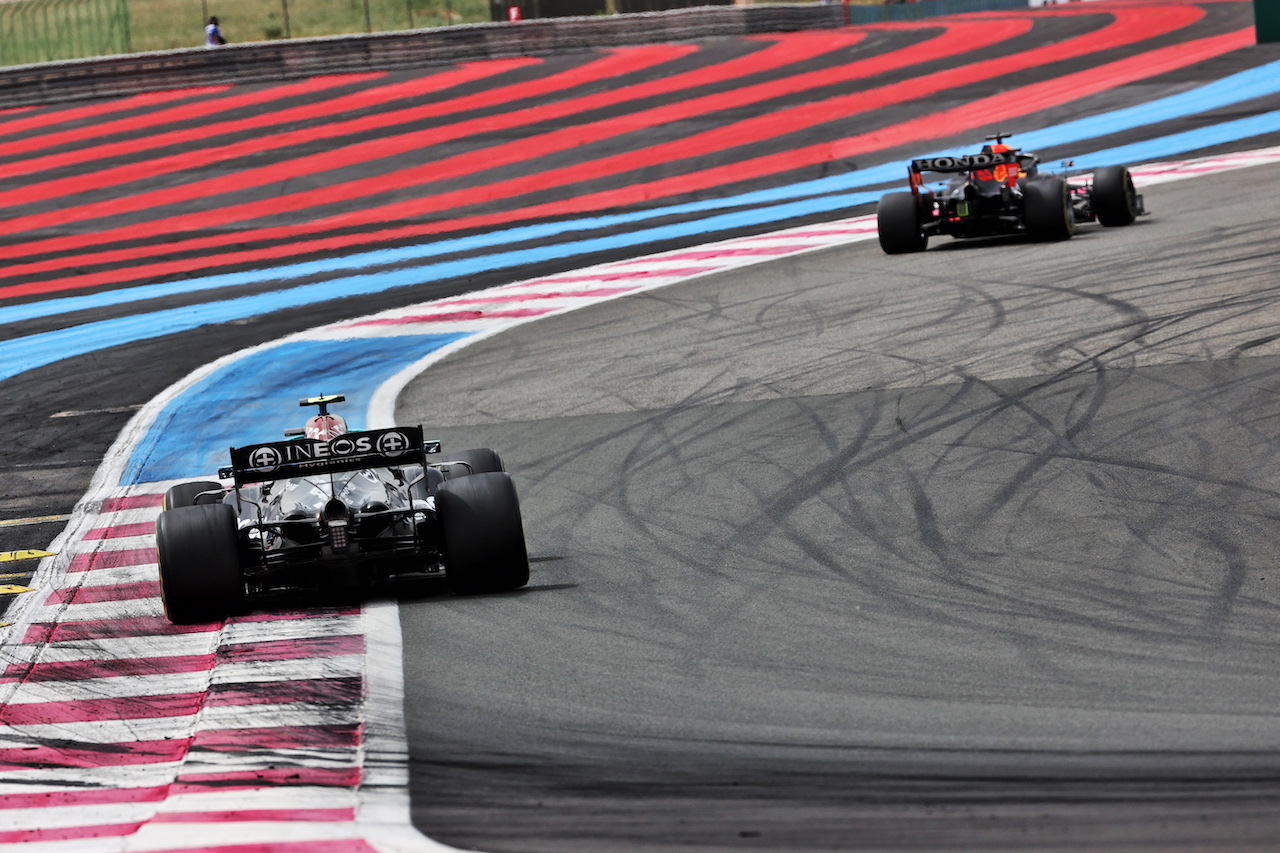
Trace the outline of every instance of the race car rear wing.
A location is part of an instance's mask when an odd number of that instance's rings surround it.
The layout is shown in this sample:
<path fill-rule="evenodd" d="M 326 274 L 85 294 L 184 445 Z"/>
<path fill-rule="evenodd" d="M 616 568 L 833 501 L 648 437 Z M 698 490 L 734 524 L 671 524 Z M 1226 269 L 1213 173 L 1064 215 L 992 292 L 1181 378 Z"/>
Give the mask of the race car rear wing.
<path fill-rule="evenodd" d="M 371 468 L 381 468 L 414 464 L 426 465 L 426 455 L 440 452 L 440 441 L 424 441 L 422 427 L 414 426 L 355 432 L 349 432 L 327 441 L 300 438 L 295 440 L 251 445 L 230 450 L 232 466 L 220 469 L 219 476 L 224 479 L 233 479 L 236 487 L 248 484 Z"/>
<path fill-rule="evenodd" d="M 1019 153 L 1014 151 L 994 153 L 983 153 L 953 157 L 949 156 L 911 160 L 910 170 L 914 175 L 924 172 L 959 173 L 988 168 L 1003 164 L 1019 164 Z"/>

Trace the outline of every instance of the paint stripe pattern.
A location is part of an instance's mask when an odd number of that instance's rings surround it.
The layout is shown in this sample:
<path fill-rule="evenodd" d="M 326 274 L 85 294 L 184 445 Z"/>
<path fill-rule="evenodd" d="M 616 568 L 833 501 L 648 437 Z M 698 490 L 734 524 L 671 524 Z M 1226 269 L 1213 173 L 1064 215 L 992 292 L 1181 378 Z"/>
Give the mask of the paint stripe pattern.
<path fill-rule="evenodd" d="M 832 177 L 862 163 L 891 161 L 898 149 L 979 132 L 1131 83 L 1156 78 L 1253 44 L 1246 2 L 1172 3 L 1131 0 L 686 44 L 623 48 L 549 60 L 515 59 L 477 62 L 433 72 L 345 75 L 272 85 L 208 88 L 0 115 L 0 261 L 6 266 L 0 300 L 18 300 L 148 284 L 281 264 L 542 221 L 684 205 L 762 188 Z M 943 92 L 961 104 L 939 113 L 924 105 Z M 33 330 L 56 328 L 78 318 L 61 311 Z M 672 211 L 668 216 L 697 221 L 702 213 Z M 887 109 L 899 118 L 885 127 L 877 116 Z"/>
<path fill-rule="evenodd" d="M 172 627 L 161 613 L 152 530 L 168 480 L 120 486 L 110 481 L 73 523 L 61 557 L 44 561 L 37 590 L 10 631 L 0 688 L 0 842 L 40 850 L 361 851 L 440 848 L 420 835 L 414 843 L 376 843 L 362 817 L 372 772 L 366 730 L 385 710 L 369 687 L 378 667 L 400 665 L 369 652 L 367 610 L 356 607 L 257 613 L 218 624 Z M 689 279 L 875 237 L 874 218 L 866 216 L 603 264 L 566 274 L 554 274 L 322 327 L 299 337 L 317 340 L 344 340 L 431 334 L 458 344 L 531 320 Z M 1154 164 L 1135 172 L 1140 185 L 1280 162 L 1280 147 L 1198 160 Z M 404 785 L 403 753 L 376 762 L 401 765 L 391 778 Z"/>

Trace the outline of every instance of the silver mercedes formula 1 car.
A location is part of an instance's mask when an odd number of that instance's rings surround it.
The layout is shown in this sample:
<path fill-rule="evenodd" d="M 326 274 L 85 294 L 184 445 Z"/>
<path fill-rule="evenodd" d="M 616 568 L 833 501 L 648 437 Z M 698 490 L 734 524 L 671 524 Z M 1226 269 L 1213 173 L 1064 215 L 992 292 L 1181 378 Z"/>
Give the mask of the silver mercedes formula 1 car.
<path fill-rule="evenodd" d="M 529 565 L 516 487 L 497 453 L 488 448 L 443 455 L 438 441 L 425 441 L 420 426 L 349 432 L 342 418 L 327 407 L 345 400 L 341 394 L 301 399 L 300 404 L 320 410 L 301 429 L 285 431 L 290 440 L 230 448 L 231 465 L 218 472 L 231 486 L 213 481 L 184 482 L 168 489 L 156 527 L 161 589 L 166 615 L 175 624 L 210 622 L 246 612 L 253 603 L 300 591 L 357 589 L 393 576 L 443 573 L 449 589 L 458 594 L 497 592 L 523 587 L 529 580 Z M 449 461 L 428 462 L 436 454 Z"/>

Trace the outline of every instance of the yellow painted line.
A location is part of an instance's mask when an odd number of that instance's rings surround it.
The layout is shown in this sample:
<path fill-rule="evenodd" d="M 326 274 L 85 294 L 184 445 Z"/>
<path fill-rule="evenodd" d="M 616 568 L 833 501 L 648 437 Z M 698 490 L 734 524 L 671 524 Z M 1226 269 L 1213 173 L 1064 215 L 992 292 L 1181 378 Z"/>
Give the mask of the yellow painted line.
<path fill-rule="evenodd" d="M 72 516 L 68 515 L 53 515 L 48 516 L 14 519 L 0 521 L 0 527 L 36 524 L 68 520 Z"/>
<path fill-rule="evenodd" d="M 0 585 L 0 595 L 15 595 L 33 591 L 35 589 L 15 584 L 6 584 L 4 585 Z"/>
<path fill-rule="evenodd" d="M 41 550 L 30 549 L 26 550 L 21 550 L 5 552 L 0 552 L 0 563 L 32 559 L 38 559 L 55 555 L 54 553 Z"/>

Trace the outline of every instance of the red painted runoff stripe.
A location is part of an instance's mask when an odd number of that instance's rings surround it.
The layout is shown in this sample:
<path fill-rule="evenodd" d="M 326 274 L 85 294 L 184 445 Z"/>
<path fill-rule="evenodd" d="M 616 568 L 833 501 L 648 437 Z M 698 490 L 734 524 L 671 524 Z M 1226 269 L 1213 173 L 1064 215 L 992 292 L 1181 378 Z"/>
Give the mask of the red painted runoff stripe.
<path fill-rule="evenodd" d="M 131 616 L 119 619 L 42 622 L 31 625 L 24 638 L 23 643 L 61 642 L 151 636 L 157 637 L 211 632 L 221 628 L 222 622 L 186 625 L 174 625 L 162 616 Z M 292 621 L 302 619 L 318 619 L 358 615 L 358 608 L 333 608 L 305 611 L 261 612 L 234 619 L 237 624 L 276 621 Z M 114 554 L 127 552 L 100 552 Z"/>
<path fill-rule="evenodd" d="M 0 140 L 26 131 L 61 123 L 101 117 L 115 113 L 141 109 L 186 98 L 202 97 L 227 91 L 231 85 L 217 85 L 213 86 L 170 90 L 140 94 L 118 100 L 108 100 L 90 105 L 51 111 L 20 119 L 0 122 Z"/>
<path fill-rule="evenodd" d="M 58 146 L 83 143 L 102 136 L 136 131 L 205 117 L 212 113 L 222 116 L 235 115 L 231 111 L 262 103 L 293 98 L 341 86 L 370 81 L 385 76 L 386 72 L 360 74 L 319 76 L 296 83 L 217 97 L 208 97 L 195 102 L 94 124 L 30 137 L 5 144 L 3 151 L 5 157 L 53 148 Z M 206 124 L 199 128 L 177 133 L 143 137 L 137 140 L 119 144 L 124 152 L 177 143 L 189 139 L 234 132 L 232 128 L 241 122 L 230 120 Z M 6 177 L 27 174 L 97 158 L 91 156 L 98 148 L 83 146 L 68 154 L 29 158 L 4 166 Z"/>
<path fill-rule="evenodd" d="M 492 318 L 513 318 L 539 316 L 550 313 L 555 309 L 547 308 L 545 309 L 520 309 L 504 311 L 483 311 L 479 310 L 446 312 L 442 312 L 393 318 L 381 318 L 353 323 L 353 326 L 378 326 L 399 325 L 407 323 L 442 322 L 454 322 Z"/>
<path fill-rule="evenodd" d="M 127 823 L 83 826 L 54 827 L 20 830 L 0 831 L 0 843 L 8 844 L 65 841 L 101 837 L 120 837 L 134 834 L 144 822 L 135 820 Z"/>
<path fill-rule="evenodd" d="M 54 239 L 103 243 L 127 233 L 130 240 L 188 228 L 202 228 L 366 196 L 423 182 L 457 178 L 711 111 L 729 109 L 891 69 L 894 55 L 902 66 L 948 54 L 947 49 L 930 41 L 931 49 L 920 46 L 852 63 L 842 68 L 816 71 L 557 130 L 472 151 L 427 164 L 382 175 L 207 211 L 162 219 L 92 235 Z M 236 183 L 240 189 L 304 176 L 348 165 L 371 156 L 383 158 L 439 144 L 480 132 L 489 132 L 577 114 L 641 98 L 725 80 L 787 64 L 833 49 L 831 42 L 809 39 L 781 41 L 758 53 L 719 65 L 579 98 L 379 140 L 237 174 Z M 12 233 L 199 198 L 220 188 L 221 178 L 133 196 L 17 218 L 0 224 L 0 232 Z M 954 25 L 951 53 L 976 49 L 1030 28 L 1030 21 Z M 857 31 L 829 37 L 839 46 L 866 37 Z M 44 241 L 35 244 L 35 251 L 49 251 Z"/>
<path fill-rule="evenodd" d="M 707 251 L 699 250 L 663 256 L 665 260 L 701 260 L 719 258 L 730 256 L 765 256 L 790 254 L 808 247 L 804 245 L 773 245 L 775 246 L 745 247 Z M 644 263 L 642 259 L 623 263 Z"/>
<path fill-rule="evenodd" d="M 184 738 L 173 739 L 78 746 L 64 744 L 0 748 L 0 771 L 11 772 L 25 769 L 47 767 L 85 768 L 125 766 L 179 761 L 186 753 L 191 739 Z"/>
<path fill-rule="evenodd" d="M 239 173 L 235 181 L 238 189 L 348 165 L 366 156 L 386 157 L 468 135 L 474 131 L 492 132 L 718 82 L 795 63 L 864 40 L 866 32 L 856 31 L 818 38 L 813 34 L 786 38 L 754 54 L 720 64 L 566 101 L 399 136 L 394 146 L 386 139 L 299 159 L 285 164 Z M 738 104 L 760 100 L 908 65 L 939 54 L 936 44 L 932 51 L 918 47 L 853 63 L 845 69 L 806 73 L 784 80 L 744 88 L 732 96 Z M 36 226 L 50 217 L 60 223 L 193 198 L 218 189 L 219 179 L 133 197 L 129 202 L 114 200 L 13 220 L 0 228 L 13 232 Z M 658 124 L 712 108 L 726 108 L 727 93 L 590 125 L 612 136 L 648 122 Z M 207 226 L 210 218 L 232 219 L 255 215 L 263 203 L 250 203 L 248 213 L 229 207 L 129 227 L 129 240 L 188 226 L 197 221 Z M 466 173 L 493 167 L 500 152 L 509 160 L 517 161 L 548 152 L 526 151 L 527 141 L 519 141 L 450 159 L 465 164 Z M 8 268 L 8 275 L 21 275 L 86 262 L 81 256 Z M 39 283 L 0 288 L 0 298 L 54 292 Z M 60 244 L 68 240 L 81 245 L 111 241 L 113 232 L 52 239 Z M 574 128 L 543 135 L 556 137 L 559 149 L 582 144 Z M 438 180 L 449 176 L 445 160 L 423 167 Z M 976 49 L 984 44 L 976 30 L 994 30 L 990 24 L 974 30 L 975 43 L 956 44 L 955 51 Z M 382 185 L 398 186 L 403 177 L 371 179 Z M 338 197 L 349 198 L 357 189 L 344 183 Z M 307 193 L 283 197 L 293 199 L 292 205 L 306 204 Z M 1009 32 L 1026 30 L 1031 24 L 1011 25 Z M 37 251 L 51 251 L 49 241 L 40 241 Z M 625 70 L 635 71 L 639 63 L 632 57 Z M 42 184 L 13 191 L 34 193 Z M 584 82 L 585 69 L 577 69 L 578 83 Z M 272 208 L 281 208 L 283 201 L 265 202 Z M 0 257 L 14 254 L 6 248 L 0 248 Z M 11 198 L 0 193 L 0 202 Z"/>
<path fill-rule="evenodd" d="M 1191 23 L 1204 13 L 1194 6 L 1165 9 L 1139 8 L 1118 10 L 1116 22 L 1099 32 L 1020 54 L 987 61 L 819 104 L 795 108 L 789 114 L 775 114 L 752 122 L 752 133 L 744 133 L 741 125 L 686 140 L 589 164 L 495 185 L 398 204 L 394 208 L 348 214 L 304 225 L 244 232 L 169 244 L 167 250 L 203 248 L 230 241 L 291 237 L 301 233 L 442 209 L 453 205 L 543 189 L 551 185 L 598 177 L 653 162 L 664 162 L 698 152 L 796 130 L 836 115 L 887 105 L 954 86 L 1011 73 L 1041 63 L 1060 60 L 1150 37 Z M 672 179 L 519 210 L 460 220 L 449 220 L 377 235 L 354 235 L 346 240 L 369 240 L 385 236 L 424 235 L 468 226 L 496 224 L 537 215 L 555 215 L 592 210 L 661 196 L 667 187 L 686 186 L 686 175 Z M 720 184 L 758 176 L 762 172 L 737 165 L 693 174 L 715 176 Z M 288 246 L 252 253 L 280 255 L 314 246 L 300 247 Z M 171 263 L 169 273 L 181 266 L 207 265 L 209 258 Z M 769 161 L 776 171 L 797 166 L 788 153 L 786 166 L 777 158 Z M 104 278 L 130 276 L 143 271 L 135 269 L 102 274 Z M 73 282 L 45 282 L 27 287 L 75 286 Z M 934 127 L 934 135 L 942 135 L 950 129 Z M 238 252 L 228 262 L 245 259 Z M 91 256 L 75 259 L 80 264 L 90 260 Z M 714 185 L 702 180 L 697 188 Z M 95 280 L 92 275 L 75 281 Z"/>
<path fill-rule="evenodd" d="M 221 627 L 222 622 L 205 624 L 173 625 L 163 616 L 132 616 L 120 619 L 44 622 L 32 624 L 24 638 L 23 643 L 63 642 L 150 636 L 159 637 L 211 632 Z"/>
<path fill-rule="evenodd" d="M 856 43 L 865 37 L 865 32 L 851 32 L 834 39 L 830 34 L 806 34 L 790 37 L 760 52 L 718 65 L 574 100 L 545 108 L 559 110 L 557 115 L 598 109 L 618 102 L 673 92 L 685 88 L 733 79 L 744 74 L 781 66 Z M 117 282 L 124 279 L 176 273 L 206 266 L 199 258 L 78 276 L 73 279 L 62 279 L 0 288 L 0 299 L 49 293 Z M 904 67 L 940 54 L 937 38 L 922 45 L 853 63 L 834 80 L 827 71 L 799 75 L 801 89 Z M 131 260 L 155 252 L 151 246 L 52 259 L 7 267 L 10 276 L 28 275 L 66 267 Z M 166 246 L 166 252 L 208 248 L 225 243 L 225 237 L 172 242 Z M 111 235 L 54 238 L 59 245 L 68 239 L 77 245 L 109 241 Z M 525 109 L 519 113 L 524 123 L 555 116 Z M 788 88 L 755 91 L 760 98 L 782 96 L 795 90 Z M 957 39 L 951 52 L 973 49 L 981 45 L 963 44 Z M 268 249 L 262 257 L 275 257 L 287 253 L 288 249 Z M 1029 23 L 1010 30 L 1020 32 L 1029 27 Z M 41 251 L 52 248 L 47 241 L 40 246 Z M 141 236 L 135 229 L 130 235 Z M 7 251 L 0 247 L 0 257 Z M 245 253 L 245 258 L 258 253 Z"/>
<path fill-rule="evenodd" d="M 134 509 L 158 507 L 163 505 L 164 494 L 159 492 L 154 494 L 134 495 L 104 499 L 99 512 L 106 513 Z"/>
<path fill-rule="evenodd" d="M 320 151 L 291 161 L 236 172 L 236 190 L 240 190 L 319 173 L 374 159 L 390 157 L 476 133 L 508 129 L 574 112 L 577 99 L 528 109 L 511 111 L 495 116 L 484 116 L 451 125 L 376 139 Z M 226 190 L 226 179 L 220 176 L 169 188 L 16 219 L 0 226 L 0 232 L 13 233 L 46 225 L 108 216 L 216 195 Z M 575 86 L 672 61 L 695 51 L 695 45 L 660 45 L 641 48 L 622 48 L 585 66 L 548 78 L 542 85 Z M 416 116 L 374 115 L 346 123 L 345 134 L 360 132 L 433 115 L 473 108 L 472 98 L 463 98 L 451 105 L 436 105 L 415 109 Z M 285 134 L 289 145 L 332 136 L 331 128 L 300 129 Z M 6 206 L 38 199 L 39 184 L 23 187 L 0 196 Z M 602 94 L 618 97 L 616 88 Z M 272 139 L 271 148 L 286 143 Z M 532 84 L 522 84 L 528 93 Z M 244 156 L 238 147 L 235 156 Z M 240 147 L 253 145 L 251 140 Z"/>
<path fill-rule="evenodd" d="M 218 652 L 218 663 L 278 661 L 309 658 L 361 654 L 364 650 L 364 636 L 359 634 L 316 637 L 294 640 L 284 640 L 223 645 Z"/>
<path fill-rule="evenodd" d="M 286 841 L 278 841 L 247 844 L 230 844 L 211 846 L 187 846 L 176 848 L 150 851 L 150 853 L 379 853 L 378 849 L 359 838 L 339 838 L 330 840 Z"/>
<path fill-rule="evenodd" d="M 99 720 L 141 720 L 195 715 L 205 701 L 203 692 L 134 697 L 123 697 L 16 704 L 0 706 L 0 721 L 7 725 L 58 724 Z"/>
<path fill-rule="evenodd" d="M 271 750 L 297 748 L 309 748 L 313 749 L 332 748 L 353 749 L 359 746 L 362 740 L 362 724 L 353 723 L 307 726 L 281 726 L 198 731 L 190 748 L 218 752 L 232 752 L 248 750 Z"/>
<path fill-rule="evenodd" d="M 579 291 L 552 291 L 532 293 L 509 292 L 502 295 L 486 297 L 460 297 L 456 299 L 442 300 L 438 304 L 447 306 L 463 304 L 505 304 L 513 302 L 550 299 L 587 298 L 610 296 L 635 291 L 637 286 L 625 286 L 627 287 L 597 288 Z M 485 313 L 485 316 L 501 315 L 502 312 Z M 363 322 L 352 325 L 364 325 L 367 323 Z"/>
<path fill-rule="evenodd" d="M 67 573 L 76 573 L 135 566 L 158 562 L 156 548 L 147 547 L 134 549 L 110 550 L 77 553 L 72 559 L 67 569 Z"/>
<path fill-rule="evenodd" d="M 169 792 L 170 796 L 206 792 L 210 790 L 226 791 L 272 787 L 321 787 L 350 788 L 360 784 L 361 772 L 359 767 L 331 768 L 315 768 L 286 766 L 254 770 L 209 772 L 205 773 L 182 773 Z"/>
<path fill-rule="evenodd" d="M 11 664 L 0 678 L 0 683 L 10 683 L 17 680 L 33 682 L 74 681 L 129 676 L 144 676 L 206 671 L 213 667 L 215 658 L 213 654 L 121 659 L 42 662 L 31 664 Z"/>
<path fill-rule="evenodd" d="M 83 540 L 88 541 L 123 538 L 153 534 L 155 530 L 155 522 L 144 522 L 123 524 L 93 529 L 84 534 Z"/>
<path fill-rule="evenodd" d="M 93 788 L 78 790 L 62 790 L 27 793 L 6 793 L 0 800 L 0 809 L 19 809 L 118 804 L 163 801 L 169 793 L 167 785 L 147 787 L 127 788 Z"/>
<path fill-rule="evenodd" d="M 156 815 L 151 819 L 151 823 L 213 823 L 236 822 L 330 822 L 351 821 L 355 819 L 355 807 L 343 808 L 317 809 L 265 809 L 259 810 L 247 809 L 198 812 L 163 812 Z"/>
<path fill-rule="evenodd" d="M 67 603 L 80 604 L 87 604 L 150 598 L 156 598 L 160 596 L 159 580 L 117 584 L 90 586 L 81 586 L 58 589 L 51 592 L 45 602 L 46 606 Z"/>
<path fill-rule="evenodd" d="M 446 103 L 456 105 L 458 99 L 353 119 L 271 134 L 260 134 L 251 139 L 213 147 L 195 148 L 192 143 L 218 136 L 327 117 L 403 99 L 417 97 L 540 63 L 535 58 L 518 58 L 465 64 L 452 70 L 391 85 L 385 85 L 312 104 L 291 107 L 241 119 L 231 119 L 212 124 L 38 157 L 13 165 L 14 174 L 26 174 L 133 154 L 149 149 L 182 145 L 189 149 L 175 154 L 108 168 L 91 173 L 40 182 L 0 194 L 0 206 L 28 203 L 104 187 L 113 187 L 144 178 L 185 170 L 195 170 L 220 162 L 377 129 L 440 114 Z M 272 88 L 262 93 L 282 99 L 292 94 Z"/>

